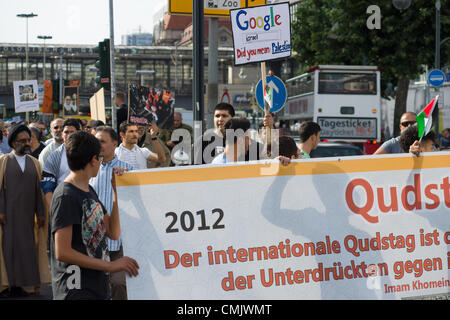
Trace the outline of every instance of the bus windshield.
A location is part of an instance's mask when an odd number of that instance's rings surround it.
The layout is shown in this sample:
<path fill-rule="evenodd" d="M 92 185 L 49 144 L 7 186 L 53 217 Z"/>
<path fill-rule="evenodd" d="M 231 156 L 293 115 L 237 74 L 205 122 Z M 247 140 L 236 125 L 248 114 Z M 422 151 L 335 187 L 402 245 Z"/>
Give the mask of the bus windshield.
<path fill-rule="evenodd" d="M 318 94 L 352 94 L 375 95 L 377 94 L 376 82 L 377 80 L 375 73 L 365 73 L 331 72 L 319 72 L 319 81 Z"/>

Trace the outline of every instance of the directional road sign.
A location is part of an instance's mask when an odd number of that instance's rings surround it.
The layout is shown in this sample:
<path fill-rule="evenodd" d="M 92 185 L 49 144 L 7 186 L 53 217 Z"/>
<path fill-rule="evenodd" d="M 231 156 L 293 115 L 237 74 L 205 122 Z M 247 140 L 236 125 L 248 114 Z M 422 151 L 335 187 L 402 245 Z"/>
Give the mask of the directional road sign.
<path fill-rule="evenodd" d="M 445 81 L 445 75 L 441 70 L 435 69 L 430 72 L 428 76 L 428 82 L 431 86 L 438 87 L 442 86 L 442 85 Z"/>
<path fill-rule="evenodd" d="M 272 101 L 271 105 L 270 112 L 276 112 L 280 110 L 284 107 L 287 97 L 287 92 L 286 87 L 282 80 L 275 76 L 266 76 L 266 82 L 268 87 L 272 89 L 271 101 Z M 262 80 L 260 80 L 257 85 L 256 90 L 256 97 L 258 105 L 264 110 L 264 100 L 262 84 Z"/>

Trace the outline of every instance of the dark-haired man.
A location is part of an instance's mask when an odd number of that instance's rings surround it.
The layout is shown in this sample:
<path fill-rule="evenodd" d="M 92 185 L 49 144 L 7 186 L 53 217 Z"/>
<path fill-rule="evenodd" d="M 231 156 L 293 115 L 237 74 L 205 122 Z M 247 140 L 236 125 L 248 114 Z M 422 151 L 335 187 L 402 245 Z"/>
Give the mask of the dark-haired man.
<path fill-rule="evenodd" d="M 107 272 L 125 271 L 131 276 L 136 276 L 139 268 L 137 262 L 133 259 L 126 257 L 110 262 L 107 241 L 107 237 L 117 240 L 120 235 L 120 224 L 114 174 L 111 182 L 114 194 L 112 208 L 110 216 L 94 190 L 89 184 L 90 179 L 97 175 L 102 160 L 101 151 L 101 145 L 97 138 L 86 132 L 80 131 L 71 135 L 66 144 L 66 152 L 70 173 L 61 185 L 57 186 L 51 205 L 51 265 L 53 297 L 57 299 L 76 300 L 81 299 L 104 300 L 109 298 L 109 284 Z"/>
<path fill-rule="evenodd" d="M 41 185 L 44 193 L 47 206 L 49 209 L 54 189 L 63 182 L 70 172 L 66 155 L 66 149 L 65 145 L 71 134 L 81 130 L 81 124 L 78 119 L 68 118 L 63 122 L 62 129 L 63 144 L 50 154 L 44 164 Z"/>
<path fill-rule="evenodd" d="M 99 141 L 101 145 L 100 155 L 104 157 L 101 163 L 100 168 L 96 177 L 91 178 L 90 184 L 96 192 L 100 200 L 105 207 L 109 215 L 112 211 L 114 199 L 113 200 L 114 191 L 111 181 L 115 168 L 120 168 L 126 171 L 134 169 L 131 165 L 118 159 L 115 155 L 115 150 L 118 145 L 118 135 L 112 127 L 102 126 L 96 128 L 96 132 L 95 136 Z M 111 296 L 112 300 L 127 300 L 125 272 L 121 272 L 111 273 L 110 279 L 111 291 Z M 108 238 L 108 247 L 110 254 L 110 260 L 114 261 L 123 257 L 122 239 L 113 240 Z"/>
<path fill-rule="evenodd" d="M 155 122 L 152 122 L 149 129 L 151 140 L 154 141 L 155 153 L 146 148 L 141 148 L 137 145 L 138 141 L 138 125 L 126 122 L 122 122 L 120 129 L 120 135 L 122 139 L 122 143 L 116 148 L 115 153 L 117 158 L 132 165 L 135 170 L 146 169 L 148 160 L 160 163 L 164 162 L 166 159 L 163 147 L 157 137 L 158 132 L 159 130 Z"/>
<path fill-rule="evenodd" d="M 319 125 L 315 122 L 311 121 L 306 121 L 301 124 L 299 130 L 300 142 L 299 147 L 301 154 L 301 159 L 306 159 L 310 158 L 310 152 L 315 149 L 316 149 L 320 140 L 320 133 L 321 129 Z"/>
<path fill-rule="evenodd" d="M 245 160 L 245 156 L 248 151 L 249 147 L 249 141 L 248 130 L 250 127 L 250 123 L 248 119 L 244 118 L 231 118 L 226 122 L 221 130 L 222 135 L 225 142 L 225 147 L 224 151 L 213 159 L 211 163 L 214 164 L 220 164 Z"/>
<path fill-rule="evenodd" d="M 28 295 L 22 287 L 39 287 L 41 283 L 39 269 L 38 257 L 35 245 L 34 225 L 36 216 L 40 229 L 45 225 L 45 208 L 39 183 L 40 167 L 38 160 L 30 156 L 31 150 L 31 131 L 24 125 L 17 125 L 11 129 L 8 138 L 8 143 L 14 151 L 1 157 L 0 166 L 5 170 L 1 172 L 0 183 L 0 226 L 3 234 L 0 240 L 2 255 L 4 259 L 9 288 L 9 295 L 17 296 Z M 0 281 L 2 278 L 1 273 L 6 271 L 0 267 Z M 4 262 L 0 261 L 0 266 Z"/>
<path fill-rule="evenodd" d="M 281 136 L 278 141 L 279 147 L 279 155 L 290 159 L 296 159 L 301 156 L 300 150 L 298 148 L 293 138 L 289 136 Z"/>
<path fill-rule="evenodd" d="M 127 122 L 128 120 L 128 107 L 125 102 L 126 98 L 125 93 L 121 92 L 117 92 L 116 95 L 116 106 L 118 107 L 116 115 L 117 119 L 117 129 L 118 131 L 122 122 Z"/>
<path fill-rule="evenodd" d="M 235 116 L 235 111 L 233 105 L 226 103 L 219 103 L 214 109 L 214 122 L 215 130 L 210 129 L 206 131 L 203 136 L 197 139 L 194 144 L 194 164 L 206 164 L 211 163 L 213 159 L 223 152 L 225 148 L 225 142 L 222 131 L 226 122 Z M 260 160 L 263 146 L 255 141 L 250 139 L 249 144 L 249 148 L 250 152 L 245 153 L 245 161 L 256 160 Z"/>

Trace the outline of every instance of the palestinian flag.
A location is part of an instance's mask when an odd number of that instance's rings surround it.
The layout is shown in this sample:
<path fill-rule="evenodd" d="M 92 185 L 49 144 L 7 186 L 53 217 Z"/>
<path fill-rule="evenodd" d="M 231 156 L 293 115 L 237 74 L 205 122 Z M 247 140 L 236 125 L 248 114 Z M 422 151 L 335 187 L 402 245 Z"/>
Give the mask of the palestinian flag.
<path fill-rule="evenodd" d="M 418 129 L 418 135 L 419 139 L 423 139 L 421 138 L 426 135 L 430 130 L 432 126 L 432 114 L 434 109 L 437 104 L 439 96 L 438 94 L 417 116 L 416 118 Z"/>
<path fill-rule="evenodd" d="M 272 94 L 273 89 L 267 85 L 266 86 L 264 92 L 264 98 L 269 106 L 269 110 L 272 109 Z"/>

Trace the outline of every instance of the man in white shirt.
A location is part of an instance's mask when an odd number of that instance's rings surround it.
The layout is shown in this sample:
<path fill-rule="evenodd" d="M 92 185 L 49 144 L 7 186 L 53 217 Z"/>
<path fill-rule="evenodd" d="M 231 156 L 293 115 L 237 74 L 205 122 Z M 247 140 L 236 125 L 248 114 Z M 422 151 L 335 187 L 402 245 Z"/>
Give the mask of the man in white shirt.
<path fill-rule="evenodd" d="M 151 122 L 150 128 L 151 140 L 154 140 L 155 150 L 156 154 L 145 148 L 141 148 L 137 146 L 138 138 L 138 125 L 132 124 L 126 122 L 122 122 L 119 129 L 122 142 L 116 149 L 115 152 L 116 157 L 120 160 L 128 163 L 136 170 L 147 168 L 147 160 L 149 160 L 160 163 L 166 160 L 163 147 L 157 138 L 157 135 L 159 130 L 155 122 Z"/>
<path fill-rule="evenodd" d="M 48 156 L 55 150 L 63 143 L 63 138 L 62 134 L 63 130 L 63 126 L 64 120 L 61 118 L 56 118 L 51 122 L 50 126 L 50 130 L 52 137 L 53 138 L 49 139 L 45 142 L 46 146 L 41 152 L 39 156 L 39 161 L 41 165 L 42 169 L 44 166 L 44 164 Z"/>

